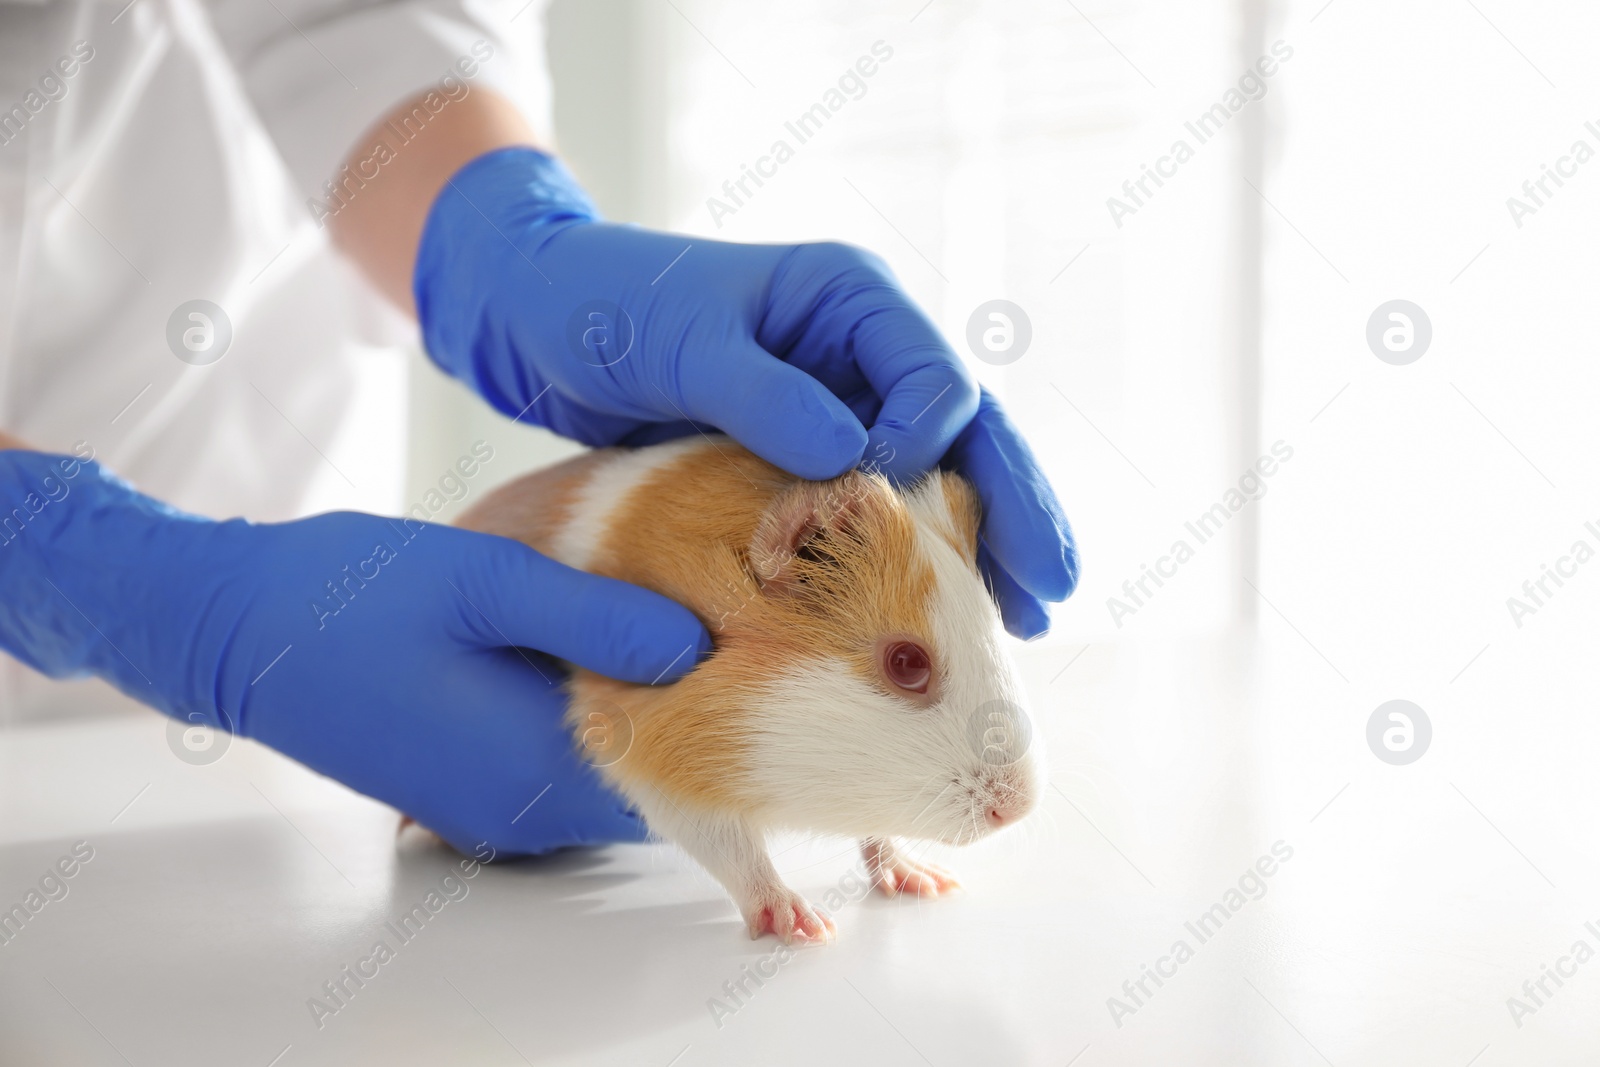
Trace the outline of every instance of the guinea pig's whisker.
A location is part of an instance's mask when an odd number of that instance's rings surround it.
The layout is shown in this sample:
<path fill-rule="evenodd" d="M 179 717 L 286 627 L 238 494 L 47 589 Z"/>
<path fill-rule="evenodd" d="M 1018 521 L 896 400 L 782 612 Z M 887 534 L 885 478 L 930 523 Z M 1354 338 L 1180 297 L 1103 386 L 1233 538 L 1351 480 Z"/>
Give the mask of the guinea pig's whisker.
<path fill-rule="evenodd" d="M 1041 817 L 1038 825 L 1026 825 L 1025 828 L 1029 838 L 1038 838 L 1041 842 L 1044 838 L 1045 830 L 1042 824 L 1047 821 L 1052 837 L 1059 837 L 1060 823 L 1054 811 L 1047 807 L 1041 805 L 1038 813 Z M 1030 823 L 1034 820 L 1026 820 L 1025 823 Z"/>
<path fill-rule="evenodd" d="M 1074 764 L 1070 764 L 1063 768 L 1063 777 L 1071 786 L 1075 780 L 1082 783 L 1088 787 L 1086 791 L 1077 795 L 1082 799 L 1099 798 L 1099 782 L 1091 772 L 1104 769 L 1088 763 L 1081 762 Z M 1060 785 L 1056 785 L 1056 789 L 1066 792 Z M 1055 785 L 1053 778 L 1046 780 Z"/>
<path fill-rule="evenodd" d="M 949 790 L 953 786 L 957 784 L 953 779 L 924 806 L 922 810 L 911 822 L 907 836 L 913 835 L 922 824 L 924 818 L 928 816 L 929 811 Z M 914 797 L 904 806 L 909 807 L 911 803 L 915 803 Z"/>
<path fill-rule="evenodd" d="M 919 830 L 923 824 L 938 813 L 931 810 L 932 807 L 931 802 L 917 818 L 912 821 L 910 825 L 913 831 Z"/>
<path fill-rule="evenodd" d="M 906 854 L 912 859 L 919 862 L 925 859 L 928 853 L 932 851 L 938 842 L 931 840 L 920 840 L 905 848 Z"/>
<path fill-rule="evenodd" d="M 969 800 L 968 815 L 971 826 L 971 834 L 970 841 L 977 841 L 982 835 L 981 826 L 979 822 L 979 816 L 978 805 L 975 799 Z"/>

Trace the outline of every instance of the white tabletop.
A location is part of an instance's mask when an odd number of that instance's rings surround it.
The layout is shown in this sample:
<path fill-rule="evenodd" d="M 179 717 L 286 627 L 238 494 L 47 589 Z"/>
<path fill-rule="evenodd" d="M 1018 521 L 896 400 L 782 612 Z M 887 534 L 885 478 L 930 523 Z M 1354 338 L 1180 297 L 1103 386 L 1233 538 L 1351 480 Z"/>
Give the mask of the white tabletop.
<path fill-rule="evenodd" d="M 1537 677 L 1477 664 L 1470 682 L 1424 695 L 1436 731 L 1430 752 L 1409 767 L 1381 763 L 1365 745 L 1366 718 L 1387 695 L 1357 696 L 1287 632 L 1281 643 L 1029 648 L 1027 662 L 1055 786 L 1031 823 L 972 848 L 935 853 L 964 877 L 966 892 L 938 901 L 863 899 L 839 910 L 840 939 L 777 963 L 775 941 L 750 942 L 719 887 L 671 847 L 625 846 L 497 866 L 461 878 L 458 855 L 394 836 L 395 815 L 243 740 L 208 767 L 181 763 L 166 746 L 166 721 L 144 711 L 12 727 L 0 735 L 0 904 L 9 909 L 81 840 L 94 854 L 0 951 L 0 1063 L 9 1064 L 647 1064 L 1173 1064 L 1590 1065 L 1600 1058 L 1600 959 L 1579 966 L 1517 1021 L 1506 1003 L 1583 941 L 1600 951 L 1600 903 L 1592 836 L 1595 730 L 1574 714 L 1546 739 L 1540 710 L 1572 684 L 1582 663 L 1559 659 Z M 781 841 L 778 865 L 795 887 L 819 899 L 845 876 L 855 855 L 849 841 Z M 1190 927 L 1281 841 L 1278 861 L 1201 940 Z M 382 939 L 399 949 L 340 1004 L 323 990 Z M 455 894 L 404 944 L 385 928 L 443 885 Z M 1146 963 L 1171 975 L 1131 998 Z M 744 979 L 748 993 L 734 1000 L 723 984 Z M 339 1008 L 317 1021 L 310 999 Z M 1193 957 L 1162 960 L 1183 940 Z M 772 974 L 758 987 L 745 967 Z"/>

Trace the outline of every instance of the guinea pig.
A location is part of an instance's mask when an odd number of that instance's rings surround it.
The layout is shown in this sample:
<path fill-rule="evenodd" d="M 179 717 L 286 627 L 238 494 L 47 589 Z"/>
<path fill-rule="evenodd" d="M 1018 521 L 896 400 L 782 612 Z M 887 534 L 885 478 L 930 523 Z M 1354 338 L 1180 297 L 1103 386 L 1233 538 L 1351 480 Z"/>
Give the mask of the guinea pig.
<path fill-rule="evenodd" d="M 938 470 L 899 490 L 880 474 L 854 470 L 824 483 L 798 480 L 724 438 L 697 437 L 645 448 L 600 450 L 525 476 L 488 496 L 461 519 L 461 526 L 521 541 L 567 565 L 650 588 L 691 608 L 713 635 L 713 654 L 675 684 L 629 685 L 576 668 L 571 675 L 569 722 L 582 755 L 636 807 L 653 833 L 679 844 L 729 891 L 754 938 L 770 932 L 786 942 L 832 939 L 836 924 L 780 880 L 765 839 L 770 831 L 800 830 L 858 837 L 873 881 L 884 891 L 935 895 L 958 884 L 948 874 L 907 855 L 901 837 L 965 845 L 1024 818 L 1039 802 L 1043 779 L 1015 668 L 1002 642 L 999 614 L 977 567 L 979 504 L 974 488 L 959 475 Z"/>

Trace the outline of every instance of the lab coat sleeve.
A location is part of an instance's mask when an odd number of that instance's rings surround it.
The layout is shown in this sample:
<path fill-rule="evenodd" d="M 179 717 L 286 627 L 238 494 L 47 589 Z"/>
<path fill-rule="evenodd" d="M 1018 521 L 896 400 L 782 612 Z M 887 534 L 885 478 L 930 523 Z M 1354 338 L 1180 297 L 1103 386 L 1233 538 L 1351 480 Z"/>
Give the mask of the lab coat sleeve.
<path fill-rule="evenodd" d="M 329 203 L 326 185 L 350 155 L 376 146 L 372 131 L 382 116 L 403 100 L 431 89 L 434 105 L 444 111 L 464 94 L 487 87 L 509 98 L 524 112 L 542 143 L 550 142 L 549 89 L 545 67 L 542 19 L 544 0 L 308 0 L 212 0 L 213 21 L 253 103 L 313 214 L 313 203 Z"/>

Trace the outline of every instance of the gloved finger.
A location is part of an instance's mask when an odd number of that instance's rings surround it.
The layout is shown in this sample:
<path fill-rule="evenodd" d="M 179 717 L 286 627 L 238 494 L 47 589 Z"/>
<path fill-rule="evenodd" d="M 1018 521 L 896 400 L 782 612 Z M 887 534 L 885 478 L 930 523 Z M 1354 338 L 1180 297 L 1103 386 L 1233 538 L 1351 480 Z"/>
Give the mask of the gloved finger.
<path fill-rule="evenodd" d="M 670 422 L 646 422 L 610 442 L 624 447 L 642 447 L 698 434 L 713 435 L 722 433 L 717 427 L 684 420 Z M 860 391 L 849 395 L 835 394 L 863 426 L 868 426 L 874 421 L 883 401 L 869 388 L 863 387 Z M 870 452 L 864 459 L 870 459 Z"/>
<path fill-rule="evenodd" d="M 1027 592 L 1044 601 L 1060 601 L 1070 596 L 1078 581 L 1079 561 L 1070 527 L 1048 481 L 1029 448 L 994 397 L 985 390 L 981 394 L 977 415 L 959 436 L 948 458 L 951 465 L 969 477 L 979 494 L 984 510 L 983 537 L 996 562 Z"/>
<path fill-rule="evenodd" d="M 774 279 L 772 296 L 757 337 L 797 365 L 831 369 L 825 376 L 838 377 L 840 365 L 850 365 L 883 401 L 869 430 L 866 458 L 894 481 L 907 481 L 934 467 L 977 409 L 977 386 L 934 325 L 903 291 L 883 261 L 870 253 L 843 244 L 823 243 L 797 246 L 785 258 Z"/>
<path fill-rule="evenodd" d="M 363 748 L 382 753 L 382 788 L 371 791 L 413 816 L 466 854 L 483 859 L 547 853 L 561 847 L 641 840 L 647 832 L 641 820 L 583 756 L 566 717 L 567 697 L 560 685 L 561 672 L 550 663 L 533 670 L 522 650 L 501 648 L 482 653 L 446 657 L 436 668 L 437 690 L 452 694 L 448 707 L 404 691 L 392 692 L 385 704 L 386 729 L 360 742 Z M 372 697 L 371 687 L 352 683 L 352 689 Z M 547 685 L 546 672 L 557 685 Z"/>
<path fill-rule="evenodd" d="M 912 480 L 937 464 L 978 410 L 978 386 L 935 327 L 899 289 L 879 289 L 871 299 L 855 300 L 860 314 L 854 326 L 854 359 L 883 402 L 868 432 L 867 457 L 881 456 L 878 466 L 894 481 Z"/>
<path fill-rule="evenodd" d="M 497 858 L 543 855 L 564 847 L 603 845 L 622 842 L 641 842 L 648 839 L 649 831 L 642 818 L 628 807 L 624 799 L 604 785 L 592 770 L 587 778 L 555 783 L 515 822 L 490 838 L 479 838 L 492 844 Z M 454 841 L 449 842 L 457 848 L 462 847 Z"/>
<path fill-rule="evenodd" d="M 995 560 L 985 544 L 979 543 L 979 568 L 999 608 L 1007 631 L 1022 640 L 1031 640 L 1048 632 L 1050 624 L 1049 610 L 1044 603 L 1021 587 Z"/>
<path fill-rule="evenodd" d="M 750 339 L 743 338 L 686 359 L 679 378 L 684 411 L 677 413 L 717 427 L 760 457 L 801 478 L 820 480 L 833 477 L 854 466 L 863 456 L 868 432 L 842 402 L 811 375 L 775 357 Z"/>
<path fill-rule="evenodd" d="M 575 737 L 563 707 L 556 715 L 542 706 L 525 725 L 533 735 L 529 747 L 543 753 L 537 771 L 526 772 L 547 779 L 550 785 L 528 799 L 534 803 L 518 807 L 506 829 L 506 846 L 521 854 L 539 854 L 557 847 L 644 840 L 649 833 L 641 817 L 606 782 L 580 742 Z M 604 758 L 627 760 L 631 743 L 616 751 L 607 747 Z M 517 709 L 527 719 L 528 708 Z"/>
<path fill-rule="evenodd" d="M 510 645 L 536 649 L 619 680 L 647 684 L 670 681 L 689 671 L 712 646 L 709 634 L 689 609 L 661 595 L 624 582 L 575 570 L 513 540 L 457 530 L 464 536 L 452 579 L 462 599 L 461 616 L 474 637 L 486 647 Z"/>
<path fill-rule="evenodd" d="M 493 825 L 456 826 L 453 822 L 442 828 L 430 825 L 448 844 L 467 855 L 500 860 L 546 854 L 561 848 L 647 841 L 650 832 L 642 818 L 590 771 L 591 782 L 583 780 L 552 783 L 526 808 L 516 810 Z"/>
<path fill-rule="evenodd" d="M 554 847 L 595 845 L 646 840 L 649 832 L 642 818 L 629 808 L 625 799 L 608 787 L 595 769 L 582 764 L 580 770 L 553 785 L 513 828 L 507 843 L 524 854 L 538 854 Z"/>

